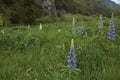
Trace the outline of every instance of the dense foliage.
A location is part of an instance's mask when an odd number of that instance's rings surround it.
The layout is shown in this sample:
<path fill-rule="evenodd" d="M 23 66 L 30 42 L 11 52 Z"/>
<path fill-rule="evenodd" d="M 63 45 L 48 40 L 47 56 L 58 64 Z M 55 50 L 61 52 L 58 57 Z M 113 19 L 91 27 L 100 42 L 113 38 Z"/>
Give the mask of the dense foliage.
<path fill-rule="evenodd" d="M 48 13 L 43 12 L 47 10 L 45 10 L 40 6 L 38 6 L 43 4 L 43 2 L 40 3 L 34 2 L 38 0 L 0 0 L 0 13 L 4 14 L 3 15 L 4 21 L 4 26 L 8 26 L 10 23 L 15 24 L 33 24 L 35 21 L 37 19 L 44 16 L 48 15 Z M 102 14 L 106 16 L 108 16 L 110 13 L 110 9 L 96 0 L 68 0 L 70 1 L 66 0 L 53 0 L 55 1 L 54 4 L 55 2 L 55 7 L 57 10 L 57 14 L 58 16 L 68 13 L 80 14 L 87 15 L 98 14 Z M 39 0 L 41 1 L 43 0 Z"/>
<path fill-rule="evenodd" d="M 107 7 L 98 1 L 96 0 L 68 0 L 70 1 L 64 0 L 55 0 L 56 5 L 57 9 L 64 9 L 69 12 L 76 13 L 78 14 L 79 13 L 86 15 L 97 14 L 109 15 L 109 11 L 110 12 L 108 7 Z"/>
<path fill-rule="evenodd" d="M 33 12 L 35 12 L 34 8 L 35 10 L 34 4 L 34 0 L 0 0 L 0 13 L 2 13 L 4 18 L 4 26 L 7 26 L 11 23 L 16 24 L 20 23 L 18 24 L 28 24 L 26 25 L 34 23 L 35 19 L 35 13 Z"/>

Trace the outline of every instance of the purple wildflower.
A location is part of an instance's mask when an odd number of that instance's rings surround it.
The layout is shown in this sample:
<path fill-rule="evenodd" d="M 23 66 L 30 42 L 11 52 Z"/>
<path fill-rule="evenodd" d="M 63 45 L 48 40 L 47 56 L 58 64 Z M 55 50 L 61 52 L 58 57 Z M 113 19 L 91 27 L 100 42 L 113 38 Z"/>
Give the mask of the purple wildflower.
<path fill-rule="evenodd" d="M 78 30 L 78 34 L 84 34 L 84 27 L 82 26 L 83 27 L 79 27 Z"/>
<path fill-rule="evenodd" d="M 76 64 L 76 56 L 74 48 L 74 43 L 72 38 L 70 50 L 67 63 L 68 64 L 67 67 L 69 69 L 76 69 L 77 65 Z"/>
<path fill-rule="evenodd" d="M 113 19 L 115 19 L 113 17 L 113 13 L 112 16 L 110 20 L 110 24 L 108 28 L 108 39 L 112 41 L 115 41 L 115 36 L 116 30 Z"/>

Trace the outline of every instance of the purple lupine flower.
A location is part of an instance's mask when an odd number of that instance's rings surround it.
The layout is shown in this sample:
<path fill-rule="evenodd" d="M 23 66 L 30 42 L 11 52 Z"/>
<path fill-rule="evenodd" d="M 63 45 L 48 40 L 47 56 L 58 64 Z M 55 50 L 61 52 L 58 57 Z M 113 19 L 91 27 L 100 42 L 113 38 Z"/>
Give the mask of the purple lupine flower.
<path fill-rule="evenodd" d="M 75 64 L 74 63 L 72 68 L 75 69 L 76 69 L 77 65 Z"/>
<path fill-rule="evenodd" d="M 111 24 L 108 28 L 108 39 L 111 40 L 111 35 L 112 33 Z"/>
<path fill-rule="evenodd" d="M 108 39 L 112 41 L 115 41 L 115 36 L 116 30 L 113 19 L 115 19 L 113 17 L 113 13 L 112 16 L 110 20 L 110 24 L 108 28 Z"/>
<path fill-rule="evenodd" d="M 71 59 L 68 59 L 68 64 L 69 64 L 73 61 Z"/>
<path fill-rule="evenodd" d="M 84 27 L 82 26 L 83 27 L 79 27 L 78 30 L 78 34 L 84 34 Z"/>
<path fill-rule="evenodd" d="M 68 63 L 67 68 L 70 69 L 71 69 L 71 67 Z"/>
<path fill-rule="evenodd" d="M 70 50 L 67 63 L 68 64 L 67 67 L 69 69 L 76 69 L 77 65 L 76 64 L 76 56 L 74 48 L 74 42 L 72 38 Z"/>

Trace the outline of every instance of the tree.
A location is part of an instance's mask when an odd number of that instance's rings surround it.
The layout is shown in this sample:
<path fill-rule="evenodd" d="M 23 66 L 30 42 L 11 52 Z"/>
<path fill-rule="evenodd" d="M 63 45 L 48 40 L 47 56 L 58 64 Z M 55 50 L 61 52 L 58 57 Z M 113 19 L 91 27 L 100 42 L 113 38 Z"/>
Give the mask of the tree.
<path fill-rule="evenodd" d="M 34 23 L 35 21 L 35 9 L 34 11 L 35 7 L 34 8 L 35 3 L 34 0 L 25 0 L 24 3 L 24 8 L 23 15 L 24 13 L 23 19 L 25 20 L 23 20 L 25 24 L 30 24 L 30 25 Z"/>
<path fill-rule="evenodd" d="M 10 20 L 12 9 L 13 3 L 14 5 L 14 0 L 1 0 L 0 3 L 0 9 L 3 16 L 3 21 L 4 21 L 3 25 L 5 26 L 9 26 L 7 25 L 10 24 Z"/>
<path fill-rule="evenodd" d="M 35 9 L 34 0 L 1 0 L 3 1 L 0 0 L 0 10 L 3 15 L 4 25 L 4 26 L 8 26 L 10 23 L 15 24 L 24 24 L 22 23 L 27 24 L 33 24 L 35 21 L 35 10 L 34 12 Z"/>

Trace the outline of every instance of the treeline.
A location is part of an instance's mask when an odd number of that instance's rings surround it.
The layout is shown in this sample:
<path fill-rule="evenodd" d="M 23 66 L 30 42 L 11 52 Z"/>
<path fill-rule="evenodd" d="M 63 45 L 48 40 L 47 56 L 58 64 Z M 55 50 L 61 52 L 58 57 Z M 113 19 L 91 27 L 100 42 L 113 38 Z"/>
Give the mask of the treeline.
<path fill-rule="evenodd" d="M 34 0 L 0 0 L 0 13 L 2 13 L 4 24 L 4 26 L 7 26 L 12 23 L 15 24 L 33 24 L 35 20 L 35 4 Z"/>
<path fill-rule="evenodd" d="M 107 7 L 101 3 L 99 2 L 101 1 L 95 0 L 68 0 L 70 1 L 66 0 L 55 0 L 56 5 L 57 9 L 64 9 L 69 12 L 76 13 L 80 13 L 85 15 L 98 14 L 102 14 L 106 16 L 110 15 L 108 14 L 110 11 L 111 10 L 107 8 L 109 7 Z"/>
<path fill-rule="evenodd" d="M 49 14 L 50 13 L 45 10 L 44 9 L 41 5 L 46 2 L 43 2 L 47 0 L 0 0 L 0 13 L 2 14 L 4 23 L 4 26 L 7 26 L 9 24 L 27 24 L 25 25 L 31 24 L 33 24 L 37 21 L 35 20 L 44 16 L 49 15 Z M 90 16 L 88 15 L 99 14 L 97 15 L 101 14 L 105 16 L 109 16 L 110 12 L 111 12 L 109 8 L 102 4 L 97 0 L 51 0 L 54 1 L 54 6 L 52 7 L 56 9 L 56 15 L 55 17 L 59 17 L 64 14 L 70 13 L 75 14 L 81 14 L 86 15 Z M 54 16 L 55 14 L 53 14 L 54 12 L 49 16 Z M 47 9 L 50 7 L 46 8 Z"/>

